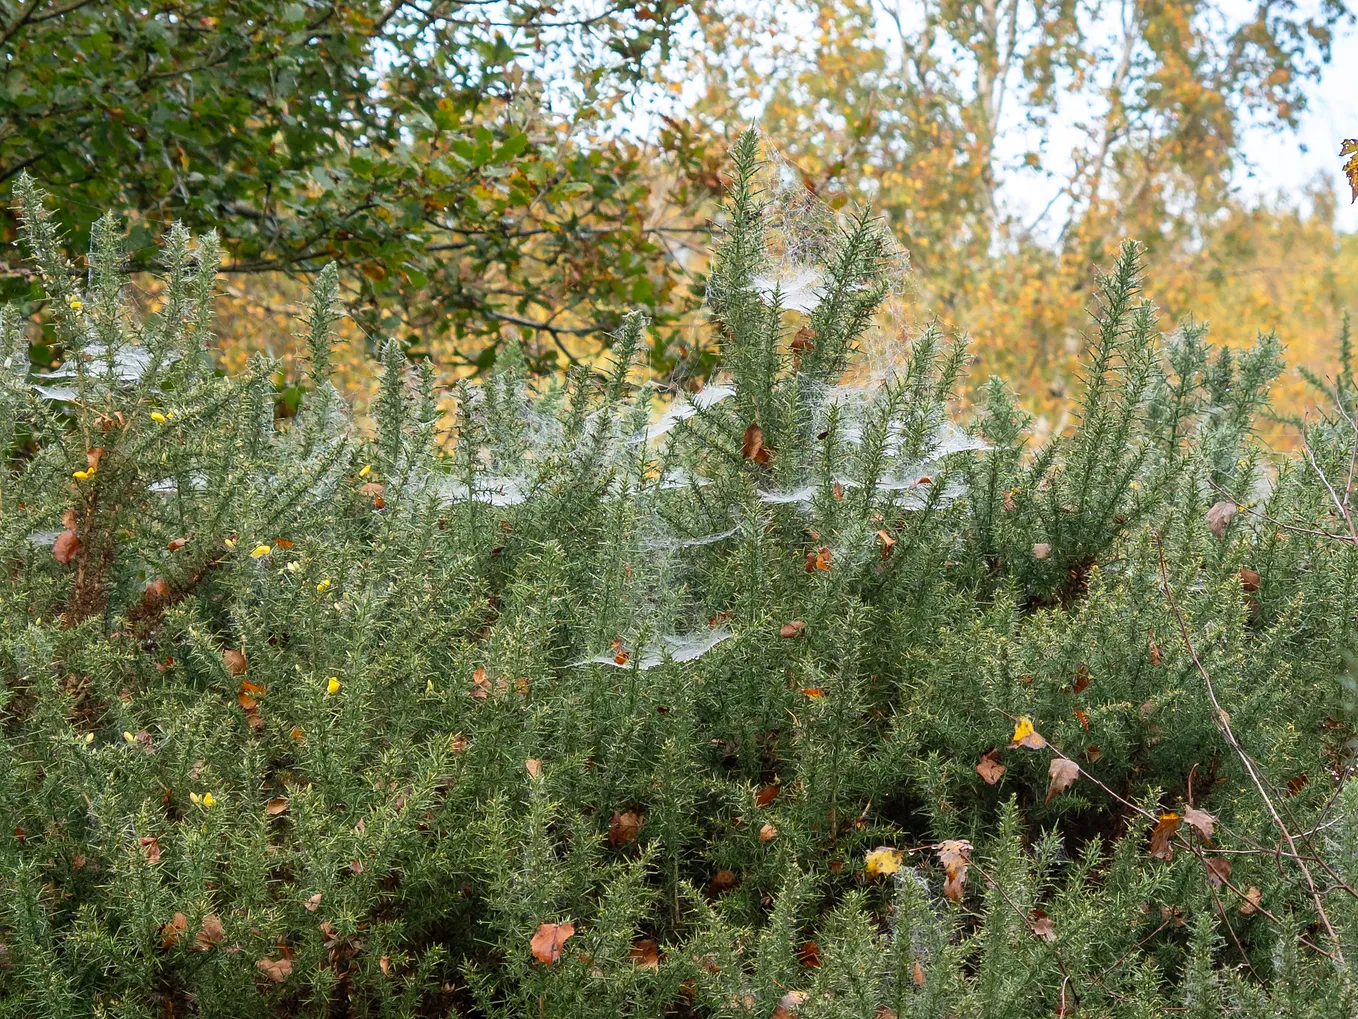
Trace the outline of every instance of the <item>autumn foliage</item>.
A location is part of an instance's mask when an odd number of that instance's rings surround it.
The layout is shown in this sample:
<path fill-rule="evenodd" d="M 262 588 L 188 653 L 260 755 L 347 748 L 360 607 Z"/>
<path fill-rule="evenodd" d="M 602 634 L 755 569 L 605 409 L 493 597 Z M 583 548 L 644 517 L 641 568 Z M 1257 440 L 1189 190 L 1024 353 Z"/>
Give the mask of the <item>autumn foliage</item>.
<path fill-rule="evenodd" d="M 227 374 L 207 354 L 218 268 L 215 240 L 175 230 L 163 252 L 163 300 L 148 318 L 129 308 L 113 221 L 98 222 L 85 274 L 75 272 L 31 180 L 16 186 L 25 241 L 48 300 L 38 311 L 58 362 L 35 372 L 21 355 L 28 319 L 0 317 L 0 556 L 0 718 L 0 1010 L 12 1015 L 793 1018 L 1353 1015 L 1358 788 L 1350 783 L 1358 715 L 1354 625 L 1358 530 L 1352 518 L 1358 394 L 1345 340 L 1294 455 L 1267 452 L 1256 433 L 1282 362 L 1275 339 L 1226 355 L 1191 322 L 1165 334 L 1139 247 L 1125 244 L 1096 276 L 1070 433 L 1040 445 L 1005 383 L 973 379 L 979 407 L 957 420 L 966 346 L 927 327 L 885 375 L 854 374 L 894 264 L 891 245 L 869 212 L 832 219 L 831 244 L 790 278 L 768 254 L 772 191 L 752 132 L 737 142 L 704 324 L 722 361 L 700 394 L 664 392 L 639 373 L 645 322 L 626 318 L 604 367 L 534 382 L 512 346 L 484 382 L 439 393 L 432 372 L 384 344 L 367 429 L 331 381 L 338 278 L 322 272 L 299 329 L 306 352 L 296 415 L 277 416 L 277 365 L 262 356 Z"/>

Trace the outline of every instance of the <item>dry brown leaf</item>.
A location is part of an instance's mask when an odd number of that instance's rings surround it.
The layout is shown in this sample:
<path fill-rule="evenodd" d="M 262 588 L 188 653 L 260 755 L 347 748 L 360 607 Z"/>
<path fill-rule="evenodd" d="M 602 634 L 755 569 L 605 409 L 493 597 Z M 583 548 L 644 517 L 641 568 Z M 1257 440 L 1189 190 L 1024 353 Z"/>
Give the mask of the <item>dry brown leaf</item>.
<path fill-rule="evenodd" d="M 542 764 L 540 760 L 530 758 L 525 761 L 525 767 L 530 777 L 534 780 L 540 779 L 542 774 Z"/>
<path fill-rule="evenodd" d="M 1033 543 L 1031 553 L 1034 559 L 1039 560 L 1045 560 L 1051 555 L 1051 545 L 1048 543 Z"/>
<path fill-rule="evenodd" d="M 1248 916 L 1259 910 L 1262 897 L 1260 890 L 1254 886 L 1250 886 L 1246 891 L 1244 896 L 1245 900 L 1239 908 L 1239 914 Z"/>
<path fill-rule="evenodd" d="M 187 916 L 181 912 L 175 912 L 171 921 L 161 926 L 159 932 L 161 936 L 161 949 L 168 949 L 178 943 L 180 936 L 187 931 Z"/>
<path fill-rule="evenodd" d="M 57 562 L 64 564 L 69 564 L 79 551 L 81 547 L 81 543 L 74 530 L 67 530 L 58 535 L 53 545 L 53 554 Z"/>
<path fill-rule="evenodd" d="M 181 550 L 188 542 L 188 537 L 179 537 L 170 540 L 167 544 L 167 549 L 172 552 Z"/>
<path fill-rule="evenodd" d="M 222 654 L 223 665 L 229 675 L 236 676 L 244 674 L 248 667 L 247 660 L 243 650 L 233 649 L 228 649 Z"/>
<path fill-rule="evenodd" d="M 945 840 L 937 845 L 937 856 L 945 871 L 946 877 L 944 893 L 955 902 L 961 902 L 969 863 L 969 854 L 972 848 L 971 844 L 965 840 Z"/>
<path fill-rule="evenodd" d="M 1242 589 L 1247 593 L 1254 593 L 1258 591 L 1260 586 L 1260 575 L 1252 569 L 1242 567 L 1238 572 L 1239 577 L 1242 585 Z"/>
<path fill-rule="evenodd" d="M 390 970 L 390 957 L 384 954 L 379 959 L 379 968 L 384 976 L 388 975 Z"/>
<path fill-rule="evenodd" d="M 1223 857 L 1208 857 L 1205 862 L 1208 878 L 1214 889 L 1220 889 L 1229 879 L 1232 867 L 1231 861 Z"/>
<path fill-rule="evenodd" d="M 286 958 L 274 959 L 266 957 L 257 961 L 256 966 L 269 980 L 275 983 L 283 983 L 292 972 L 293 964 L 291 960 Z"/>
<path fill-rule="evenodd" d="M 141 837 L 140 844 L 143 849 L 146 860 L 148 864 L 158 864 L 161 859 L 161 850 L 158 838 L 154 837 Z"/>
<path fill-rule="evenodd" d="M 719 869 L 709 883 L 709 891 L 715 895 L 727 891 L 736 886 L 738 879 L 734 871 L 727 869 Z"/>
<path fill-rule="evenodd" d="M 567 940 L 575 934 L 575 927 L 569 923 L 542 923 L 531 939 L 532 956 L 544 965 L 551 965 L 560 959 L 562 948 Z"/>
<path fill-rule="evenodd" d="M 307 899 L 304 904 L 304 908 L 311 912 L 315 912 L 318 908 L 322 901 L 323 897 L 322 893 L 315 893 Z"/>
<path fill-rule="evenodd" d="M 285 812 L 288 808 L 289 804 L 287 799 L 279 797 L 269 800 L 266 805 L 266 816 L 275 816 Z"/>
<path fill-rule="evenodd" d="M 788 622 L 782 625 L 779 635 L 783 638 L 795 638 L 799 637 L 804 633 L 805 627 L 805 622 L 799 619 Z"/>
<path fill-rule="evenodd" d="M 759 837 L 760 841 L 766 842 L 775 839 L 779 833 L 777 828 L 771 823 L 766 822 L 760 827 Z"/>
<path fill-rule="evenodd" d="M 1056 939 L 1053 920 L 1043 910 L 1034 908 L 1029 915 L 1030 927 L 1034 935 L 1043 940 L 1053 943 Z"/>
<path fill-rule="evenodd" d="M 1162 663 L 1161 649 L 1155 639 L 1154 631 L 1150 630 L 1149 643 L 1150 662 L 1152 666 L 1160 666 Z"/>
<path fill-rule="evenodd" d="M 913 961 L 912 970 L 912 981 L 917 986 L 923 986 L 925 983 L 925 977 L 923 969 L 918 959 Z"/>
<path fill-rule="evenodd" d="M 1237 504 L 1233 501 L 1224 500 L 1216 502 L 1207 512 L 1205 518 L 1210 529 L 1217 539 L 1223 539 L 1227 528 L 1237 511 Z"/>
<path fill-rule="evenodd" d="M 1172 860 L 1173 852 L 1171 842 L 1174 835 L 1178 830 L 1182 820 L 1179 814 L 1172 812 L 1166 812 L 1160 814 L 1156 825 L 1151 834 L 1149 855 L 1155 858 L 1167 861 Z"/>
<path fill-rule="evenodd" d="M 777 784 L 770 784 L 763 787 L 756 793 L 755 800 L 756 805 L 761 808 L 766 807 L 777 798 L 782 788 Z"/>
<path fill-rule="evenodd" d="M 654 940 L 647 938 L 643 938 L 634 941 L 629 950 L 629 958 L 635 966 L 641 969 L 655 970 L 659 968 L 659 955 L 657 946 Z"/>
<path fill-rule="evenodd" d="M 975 769 L 987 784 L 994 786 L 1005 773 L 1006 769 L 1004 765 L 1000 764 L 998 759 L 999 753 L 998 749 L 993 748 L 983 754 Z"/>
<path fill-rule="evenodd" d="M 1203 810 L 1188 805 L 1184 811 L 1183 819 L 1201 835 L 1203 839 L 1208 840 L 1212 838 L 1216 819 L 1213 815 Z"/>
<path fill-rule="evenodd" d="M 473 674 L 473 685 L 471 693 L 472 697 L 478 699 L 483 699 L 487 697 L 491 691 L 491 684 L 487 677 L 484 667 L 478 667 Z"/>
<path fill-rule="evenodd" d="M 767 464 L 772 456 L 771 451 L 765 447 L 762 429 L 755 423 L 751 423 L 745 431 L 742 444 L 742 454 L 744 458 L 759 464 Z"/>
<path fill-rule="evenodd" d="M 624 812 L 614 812 L 608 831 L 608 838 L 611 845 L 618 846 L 635 841 L 643 821 L 642 817 L 631 810 Z"/>
<path fill-rule="evenodd" d="M 224 930 L 220 917 L 215 914 L 206 914 L 203 919 L 200 930 L 195 937 L 195 950 L 207 950 L 224 940 Z"/>
<path fill-rule="evenodd" d="M 1064 758 L 1054 757 L 1049 764 L 1050 783 L 1046 798 L 1046 803 L 1070 787 L 1078 777 L 1080 769 L 1075 762 Z"/>
<path fill-rule="evenodd" d="M 821 950 L 819 945 L 816 941 L 810 940 L 805 942 L 798 948 L 797 955 L 799 963 L 808 967 L 817 968 L 821 966 Z"/>
<path fill-rule="evenodd" d="M 1289 779 L 1287 783 L 1288 797 L 1296 796 L 1309 782 L 1308 774 L 1305 771 Z"/>
<path fill-rule="evenodd" d="M 1072 694 L 1079 694 L 1089 687 L 1090 680 L 1090 676 L 1086 665 L 1082 664 L 1078 667 L 1076 678 L 1072 686 Z"/>
<path fill-rule="evenodd" d="M 881 558 L 884 560 L 890 558 L 893 552 L 897 539 L 884 529 L 880 529 L 875 533 L 882 546 L 881 553 Z"/>

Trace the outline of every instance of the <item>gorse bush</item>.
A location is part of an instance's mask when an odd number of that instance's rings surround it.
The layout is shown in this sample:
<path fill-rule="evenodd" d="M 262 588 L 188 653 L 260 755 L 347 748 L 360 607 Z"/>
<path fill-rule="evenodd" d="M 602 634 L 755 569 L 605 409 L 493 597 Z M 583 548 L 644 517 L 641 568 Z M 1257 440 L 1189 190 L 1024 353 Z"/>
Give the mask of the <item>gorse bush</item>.
<path fill-rule="evenodd" d="M 40 274 L 61 366 L 30 372 L 21 317 L 3 318 L 0 646 L 6 763 L 0 774 L 0 1012 L 16 1016 L 802 1017 L 1352 1016 L 1358 1002 L 1347 964 L 1358 955 L 1358 794 L 1348 781 L 1358 686 L 1346 676 L 1358 603 L 1358 538 L 1350 519 L 1358 396 L 1347 353 L 1297 458 L 1269 456 L 1250 436 L 1281 358 L 1273 337 L 1244 353 L 1210 350 L 1200 325 L 1159 337 L 1135 245 L 1098 281 L 1077 428 L 1040 449 L 1027 449 L 1024 418 L 1001 382 L 991 382 L 970 430 L 945 413 L 965 366 L 965 347 L 925 330 L 890 373 L 845 376 L 894 271 L 889 243 L 868 215 L 847 221 L 810 275 L 791 276 L 768 255 L 769 199 L 753 134 L 740 139 L 708 298 L 725 365 L 705 390 L 662 407 L 633 371 L 646 323 L 628 319 L 605 370 L 578 369 L 559 385 L 529 380 L 511 348 L 486 383 L 457 390 L 455 421 L 441 421 L 431 379 L 388 345 L 369 435 L 328 382 L 328 331 L 338 314 L 334 275 L 322 275 L 305 320 L 312 378 L 296 419 L 274 420 L 273 365 L 260 357 L 241 378 L 220 378 L 209 355 L 216 241 L 170 233 L 160 307 L 143 320 L 126 303 L 114 222 L 100 222 L 83 282 L 65 259 L 34 184 L 16 185 L 25 239 Z"/>

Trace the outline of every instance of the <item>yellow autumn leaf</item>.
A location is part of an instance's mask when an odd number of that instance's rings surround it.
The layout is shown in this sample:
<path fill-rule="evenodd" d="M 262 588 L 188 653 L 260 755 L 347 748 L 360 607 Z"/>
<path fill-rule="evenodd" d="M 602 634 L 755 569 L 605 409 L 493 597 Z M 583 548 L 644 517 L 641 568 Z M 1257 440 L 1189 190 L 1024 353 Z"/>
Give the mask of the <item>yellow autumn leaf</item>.
<path fill-rule="evenodd" d="M 868 853 L 865 859 L 865 873 L 867 877 L 886 876 L 894 874 L 902 867 L 902 855 L 898 850 L 888 847 L 878 847 Z"/>
<path fill-rule="evenodd" d="M 1022 746 L 1034 749 L 1043 749 L 1046 745 L 1046 741 L 1041 735 L 1037 733 L 1030 718 L 1026 715 L 1018 717 L 1010 746 L 1013 747 Z"/>

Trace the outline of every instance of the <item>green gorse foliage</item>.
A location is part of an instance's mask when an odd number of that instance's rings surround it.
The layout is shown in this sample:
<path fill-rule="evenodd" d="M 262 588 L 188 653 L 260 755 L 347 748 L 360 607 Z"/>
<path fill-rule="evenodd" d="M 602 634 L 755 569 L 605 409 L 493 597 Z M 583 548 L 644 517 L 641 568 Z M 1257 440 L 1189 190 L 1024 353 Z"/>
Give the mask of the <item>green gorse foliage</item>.
<path fill-rule="evenodd" d="M 665 408 L 635 372 L 645 321 L 627 319 L 605 367 L 533 381 L 512 349 L 485 385 L 459 388 L 447 443 L 431 377 L 386 345 L 373 436 L 360 431 L 328 379 L 328 330 L 340 313 L 334 272 L 322 273 L 304 319 L 312 382 L 296 419 L 275 421 L 268 359 L 238 378 L 219 377 L 209 355 L 216 240 L 174 231 L 164 251 L 164 301 L 143 320 L 126 303 L 113 221 L 95 230 L 87 279 L 76 277 L 34 184 L 22 178 L 16 201 L 64 351 L 61 368 L 32 377 L 19 315 L 0 318 L 0 445 L 10 452 L 0 479 L 0 661 L 6 766 L 0 770 L 0 1014 L 19 1016 L 881 1017 L 1351 1016 L 1358 1004 L 1352 979 L 1358 799 L 1349 778 L 1357 688 L 1349 675 L 1358 557 L 1350 513 L 1357 390 L 1347 360 L 1298 457 L 1270 456 L 1251 437 L 1281 359 L 1275 337 L 1242 354 L 1210 350 L 1200 324 L 1160 337 L 1134 244 L 1098 282 L 1078 428 L 1036 450 L 1004 384 L 992 380 L 970 431 L 946 414 L 965 367 L 965 347 L 926 329 L 894 370 L 857 384 L 844 375 L 887 285 L 887 242 L 868 215 L 849 220 L 821 269 L 810 314 L 788 313 L 769 272 L 757 138 L 740 139 L 710 300 L 728 374 Z"/>

